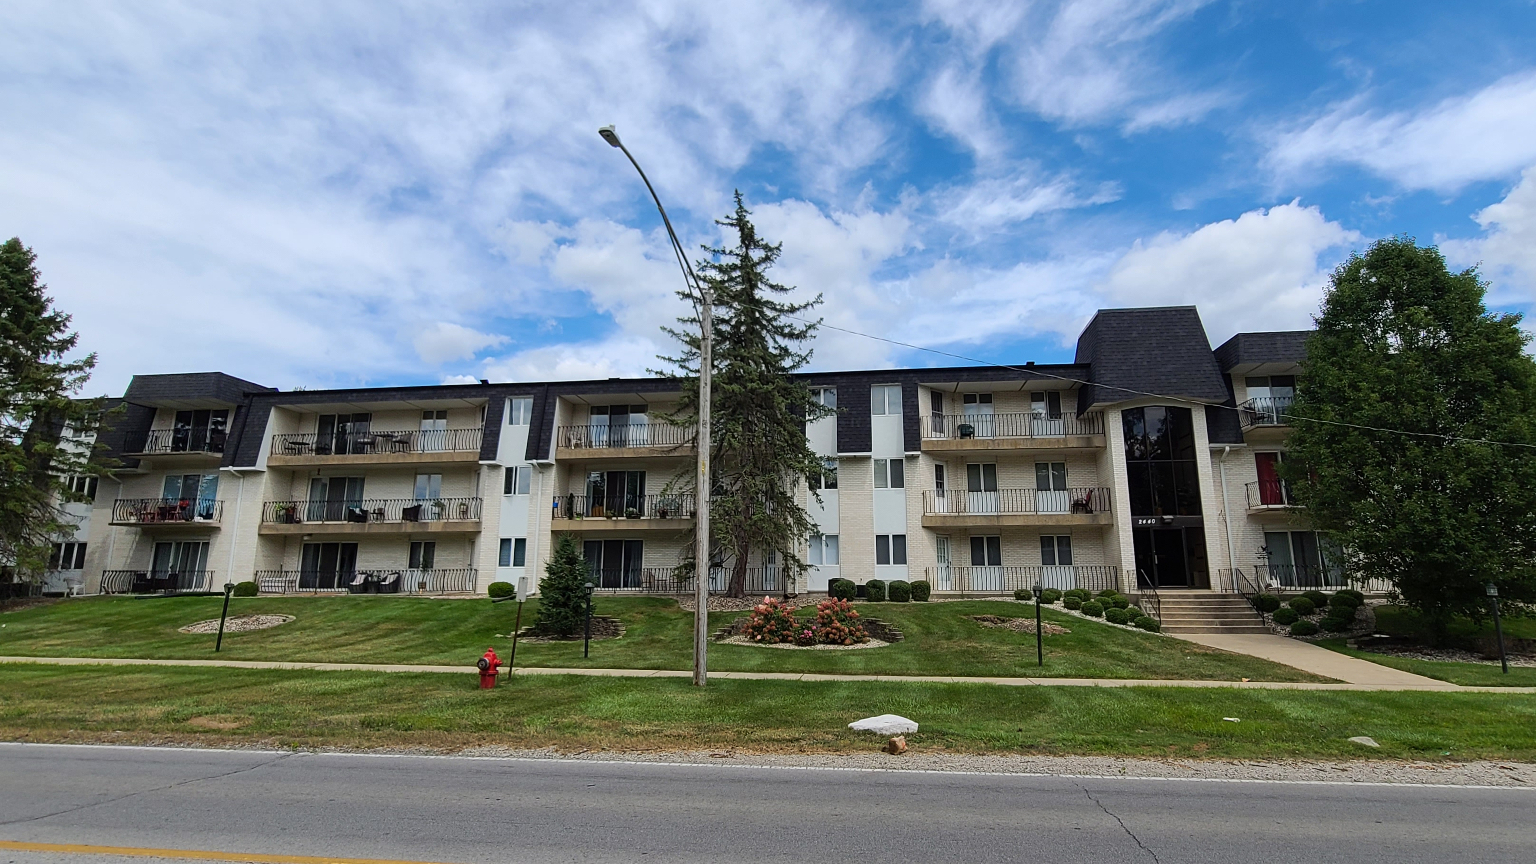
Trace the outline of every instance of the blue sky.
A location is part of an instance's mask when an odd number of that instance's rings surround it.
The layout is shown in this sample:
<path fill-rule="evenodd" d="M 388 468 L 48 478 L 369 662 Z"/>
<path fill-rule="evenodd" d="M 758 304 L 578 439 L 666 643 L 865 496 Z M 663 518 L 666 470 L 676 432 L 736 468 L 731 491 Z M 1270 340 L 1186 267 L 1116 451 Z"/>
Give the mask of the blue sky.
<path fill-rule="evenodd" d="M 657 328 L 678 315 L 678 273 L 640 180 L 595 129 L 613 122 L 657 185 L 687 245 L 715 242 L 734 187 L 744 191 L 762 234 L 785 243 L 779 280 L 825 297 L 825 319 L 844 327 L 996 362 L 1069 360 L 1078 330 L 1097 307 L 1198 303 L 1214 344 L 1239 331 L 1306 327 L 1332 267 L 1376 237 L 1403 232 L 1440 245 L 1455 267 L 1482 265 L 1495 307 L 1528 313 L 1536 298 L 1536 5 L 1528 0 L 1471 3 L 1089 0 L 1085 2 L 747 3 L 272 3 L 219 6 L 146 0 L 132 4 L 11 2 L 0 41 L 0 231 L 33 245 L 50 288 L 101 362 L 90 392 L 119 392 L 133 373 L 221 370 L 282 389 L 471 380 L 534 380 L 640 374 L 670 347 Z M 816 344 L 816 369 L 949 364 L 950 359 L 829 332 Z"/>

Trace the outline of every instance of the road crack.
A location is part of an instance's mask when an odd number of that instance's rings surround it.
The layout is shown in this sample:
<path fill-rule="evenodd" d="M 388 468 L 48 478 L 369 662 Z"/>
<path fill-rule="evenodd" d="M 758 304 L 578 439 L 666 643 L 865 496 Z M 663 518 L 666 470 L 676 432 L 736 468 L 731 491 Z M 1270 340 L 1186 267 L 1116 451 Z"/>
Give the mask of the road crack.
<path fill-rule="evenodd" d="M 1084 786 L 1079 784 L 1079 788 L 1083 791 L 1085 795 L 1107 815 L 1114 819 L 1135 844 L 1150 856 L 1155 864 L 1160 864 L 1160 860 L 1155 852 L 1143 843 L 1121 818 L 1110 810 Z"/>
<path fill-rule="evenodd" d="M 122 801 L 146 794 L 170 790 L 197 783 L 224 778 L 273 765 L 297 754 L 284 752 L 269 760 L 256 764 L 213 775 L 192 778 L 163 786 L 135 791 L 104 800 L 71 807 L 55 812 L 20 819 L 0 821 L 0 826 L 7 826 L 24 824 L 78 812 Z"/>

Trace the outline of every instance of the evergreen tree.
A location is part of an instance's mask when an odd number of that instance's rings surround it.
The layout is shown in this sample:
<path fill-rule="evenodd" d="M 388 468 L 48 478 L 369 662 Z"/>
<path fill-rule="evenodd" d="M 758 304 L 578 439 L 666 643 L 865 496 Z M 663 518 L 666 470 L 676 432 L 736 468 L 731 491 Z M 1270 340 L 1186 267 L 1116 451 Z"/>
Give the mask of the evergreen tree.
<path fill-rule="evenodd" d="M 543 635 L 569 637 L 582 632 L 588 604 L 587 582 L 591 579 L 591 571 L 576 541 L 571 535 L 565 534 L 558 539 L 554 553 L 546 567 L 545 577 L 540 583 L 540 596 L 533 631 Z"/>
<path fill-rule="evenodd" d="M 822 471 L 821 461 L 806 441 L 804 423 L 833 412 L 813 400 L 810 389 L 793 374 L 810 360 L 811 350 L 800 347 L 812 338 L 820 322 L 804 323 L 796 320 L 821 303 L 820 295 L 803 304 L 782 299 L 793 290 L 769 279 L 768 272 L 781 254 L 781 244 L 769 244 L 758 236 L 738 190 L 733 215 L 716 223 L 734 235 L 734 246 L 704 249 L 711 256 L 697 263 L 701 277 L 714 292 L 713 365 L 711 420 L 711 541 L 720 565 L 730 571 L 729 595 L 744 597 L 748 564 L 763 565 L 771 553 L 786 580 L 798 578 L 806 567 L 799 551 L 815 527 L 798 499 L 798 484 Z M 663 328 L 683 345 L 681 356 L 660 358 L 693 375 L 683 380 L 683 398 L 672 422 L 696 424 L 698 402 L 699 318 L 682 318 L 683 329 Z M 680 483 L 697 485 L 692 474 Z M 698 569 L 690 559 L 683 569 Z"/>
<path fill-rule="evenodd" d="M 1388 238 L 1349 258 L 1334 271 L 1315 333 L 1308 340 L 1306 362 L 1291 413 L 1297 417 L 1282 470 L 1314 525 L 1340 542 L 1345 569 L 1355 578 L 1388 580 L 1406 603 L 1422 612 L 1443 631 L 1453 615 L 1481 618 L 1488 608 L 1484 585 L 1495 582 L 1504 598 L 1536 602 L 1536 449 L 1455 439 L 1536 444 L 1536 364 L 1523 350 L 1528 338 L 1519 330 L 1520 315 L 1488 313 L 1483 303 L 1486 286 L 1474 269 L 1451 274 L 1437 248 L 1418 247 L 1411 238 Z M 1359 426 L 1398 430 L 1412 434 L 1373 431 Z"/>
<path fill-rule="evenodd" d="M 101 467 L 90 465 L 90 446 L 61 436 L 66 428 L 81 434 L 94 432 L 100 418 L 100 402 L 74 399 L 97 361 L 94 354 L 75 360 L 64 359 L 77 345 L 78 335 L 69 331 L 70 316 L 54 309 L 36 266 L 36 255 L 15 237 L 0 245 L 0 565 L 11 568 L 24 581 L 38 581 L 45 571 L 52 542 L 75 530 L 59 503 L 83 499 L 64 484 L 66 475 L 100 473 Z"/>

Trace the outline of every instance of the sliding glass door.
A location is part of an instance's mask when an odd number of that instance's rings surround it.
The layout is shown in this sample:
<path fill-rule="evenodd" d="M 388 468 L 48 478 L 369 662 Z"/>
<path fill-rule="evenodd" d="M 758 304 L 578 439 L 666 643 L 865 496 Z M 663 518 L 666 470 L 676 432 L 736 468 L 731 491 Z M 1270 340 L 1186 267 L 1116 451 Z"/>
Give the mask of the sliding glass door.
<path fill-rule="evenodd" d="M 356 571 L 357 543 L 307 543 L 302 546 L 299 586 L 300 590 L 327 590 L 344 589 L 353 581 Z"/>

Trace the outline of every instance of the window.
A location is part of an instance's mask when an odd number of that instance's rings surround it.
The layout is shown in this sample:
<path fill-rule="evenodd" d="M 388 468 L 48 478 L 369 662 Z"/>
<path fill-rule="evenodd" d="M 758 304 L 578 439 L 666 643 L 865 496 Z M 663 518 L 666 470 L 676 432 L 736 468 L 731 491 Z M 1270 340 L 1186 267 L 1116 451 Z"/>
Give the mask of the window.
<path fill-rule="evenodd" d="M 512 558 L 512 538 L 501 538 L 499 543 L 498 564 L 499 567 L 510 567 Z"/>
<path fill-rule="evenodd" d="M 1196 466 L 1194 433 L 1190 409 L 1182 407 L 1150 406 L 1125 410 L 1122 414 L 1131 516 L 1201 516 L 1200 489 Z"/>
<path fill-rule="evenodd" d="M 946 466 L 943 464 L 934 464 L 934 488 L 936 493 L 943 495 L 946 490 Z"/>
<path fill-rule="evenodd" d="M 1066 535 L 1042 535 L 1040 539 L 1041 543 L 1041 561 L 1043 566 L 1064 566 L 1072 564 L 1071 537 Z"/>
<path fill-rule="evenodd" d="M 66 486 L 71 492 L 89 499 L 94 500 L 98 486 L 98 478 L 90 475 L 72 475 L 65 480 Z"/>
<path fill-rule="evenodd" d="M 970 540 L 971 548 L 971 566 L 976 567 L 997 567 L 1002 565 L 1000 536 L 972 536 Z"/>
<path fill-rule="evenodd" d="M 1060 419 L 1062 415 L 1061 402 L 1061 393 L 1057 391 L 1039 391 L 1031 393 L 1031 412 L 1037 415 L 1043 415 L 1050 419 Z"/>
<path fill-rule="evenodd" d="M 1037 491 L 1058 491 L 1063 492 L 1067 490 L 1067 474 L 1066 463 L 1062 462 L 1043 463 L 1035 462 L 1036 486 Z"/>
<path fill-rule="evenodd" d="M 368 452 L 374 441 L 374 436 L 370 433 L 371 413 L 355 413 L 351 414 L 318 414 L 315 453 L 319 455 L 339 455 Z"/>
<path fill-rule="evenodd" d="M 415 483 L 414 496 L 416 501 L 441 499 L 442 474 L 417 474 Z"/>
<path fill-rule="evenodd" d="M 435 556 L 435 541 L 414 541 L 410 544 L 408 568 L 415 570 L 428 570 L 433 569 Z"/>
<path fill-rule="evenodd" d="M 836 392 L 835 388 L 811 388 L 812 402 L 833 410 L 837 407 L 836 398 Z"/>
<path fill-rule="evenodd" d="M 837 479 L 838 463 L 837 459 L 824 459 L 822 463 L 823 467 L 820 473 L 811 475 L 808 479 L 809 487 L 813 490 L 836 490 L 838 486 Z"/>
<path fill-rule="evenodd" d="M 876 535 L 876 565 L 907 565 L 906 537 L 903 533 L 891 535 Z"/>
<path fill-rule="evenodd" d="M 808 560 L 812 566 L 837 566 L 839 562 L 839 535 L 813 535 L 810 539 Z"/>
<path fill-rule="evenodd" d="M 81 570 L 84 566 L 87 544 L 83 542 L 69 542 L 65 543 L 53 543 L 48 565 L 48 569 L 53 571 L 68 570 Z"/>
<path fill-rule="evenodd" d="M 531 466 L 525 465 L 509 466 L 505 469 L 504 478 L 504 495 L 526 495 L 530 493 L 531 473 Z"/>
<path fill-rule="evenodd" d="M 587 481 L 588 508 L 585 515 L 589 517 L 622 517 L 637 518 L 645 516 L 644 509 L 647 503 L 645 492 L 646 484 L 646 471 L 609 471 L 605 472 L 590 472 Z"/>
<path fill-rule="evenodd" d="M 509 399 L 508 425 L 515 426 L 525 426 L 530 425 L 533 400 L 527 396 Z"/>
<path fill-rule="evenodd" d="M 70 438 L 82 440 L 95 437 L 102 418 L 100 412 L 90 412 L 82 417 L 78 426 L 71 425 L 67 431 Z"/>
<path fill-rule="evenodd" d="M 871 414 L 876 415 L 900 415 L 902 411 L 902 385 L 878 385 L 871 388 Z"/>
<path fill-rule="evenodd" d="M 500 542 L 498 563 L 499 567 L 524 567 L 526 560 L 526 538 L 502 538 Z"/>
<path fill-rule="evenodd" d="M 904 461 L 899 459 L 874 459 L 874 488 L 879 489 L 887 488 L 896 489 L 904 488 Z"/>
<path fill-rule="evenodd" d="M 990 409 L 979 409 L 970 406 L 991 406 L 994 402 L 994 395 L 991 393 L 968 393 L 963 395 L 963 405 L 967 406 L 966 413 L 985 413 L 990 411 Z"/>
<path fill-rule="evenodd" d="M 177 411 L 174 417 L 172 435 L 169 449 L 173 452 L 223 452 L 227 434 L 228 409 L 201 409 Z"/>

